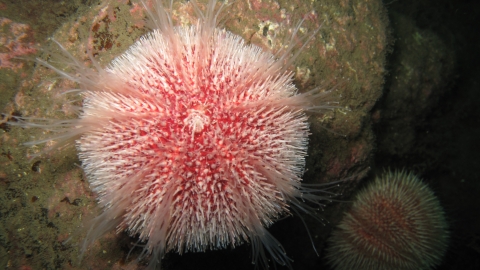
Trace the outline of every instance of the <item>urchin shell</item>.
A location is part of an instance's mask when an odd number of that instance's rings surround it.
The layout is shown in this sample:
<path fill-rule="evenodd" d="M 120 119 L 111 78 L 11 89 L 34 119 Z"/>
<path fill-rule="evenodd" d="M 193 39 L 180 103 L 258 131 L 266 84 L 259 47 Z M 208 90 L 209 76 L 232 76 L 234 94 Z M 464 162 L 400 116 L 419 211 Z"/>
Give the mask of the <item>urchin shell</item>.
<path fill-rule="evenodd" d="M 356 197 L 353 205 L 344 217 L 329 240 L 328 257 L 329 263 L 336 269 L 430 269 L 440 263 L 448 245 L 448 229 L 443 210 L 438 200 L 430 188 L 415 175 L 404 171 L 387 173 L 359 193 Z"/>

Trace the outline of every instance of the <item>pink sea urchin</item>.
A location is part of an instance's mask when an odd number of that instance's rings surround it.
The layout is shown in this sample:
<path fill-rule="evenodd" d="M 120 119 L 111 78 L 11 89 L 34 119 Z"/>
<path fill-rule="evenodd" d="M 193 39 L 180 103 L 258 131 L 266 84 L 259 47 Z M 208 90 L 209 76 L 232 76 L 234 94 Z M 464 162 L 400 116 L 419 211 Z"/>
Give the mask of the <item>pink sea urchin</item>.
<path fill-rule="evenodd" d="M 358 194 L 352 207 L 347 213 L 329 240 L 331 244 L 328 250 L 328 260 L 335 269 L 430 269 L 439 264 L 447 248 L 449 235 L 447 230 L 448 226 L 442 207 L 431 189 L 414 174 L 403 171 L 387 172 Z"/>
<path fill-rule="evenodd" d="M 293 74 L 288 69 L 295 57 L 291 57 L 293 42 L 281 53 L 275 55 L 254 45 L 247 45 L 241 37 L 219 28 L 217 20 L 221 8 L 215 12 L 216 1 L 209 1 L 204 12 L 192 1 L 200 17 L 197 23 L 189 27 L 174 26 L 169 15 L 159 3 L 149 11 L 154 30 L 142 38 L 104 69 L 94 62 L 95 69 L 88 68 L 66 53 L 76 73 L 67 73 L 44 61 L 38 60 L 67 78 L 80 84 L 83 103 L 78 119 L 56 122 L 48 128 L 60 127 L 61 133 L 53 139 L 66 141 L 74 140 L 91 188 L 98 194 L 98 203 L 104 212 L 93 220 L 83 245 L 84 249 L 108 230 L 127 231 L 145 242 L 145 254 L 153 253 L 151 267 L 167 252 L 202 251 L 236 246 L 244 242 L 251 242 L 254 252 L 253 260 L 267 265 L 264 249 L 280 264 L 290 264 L 279 242 L 265 230 L 277 219 L 291 212 L 290 205 L 300 206 L 299 198 L 317 203 L 324 198 L 301 186 L 301 178 L 304 171 L 309 132 L 306 111 L 328 108 L 318 103 L 324 95 L 318 88 L 300 95 L 293 83 Z M 307 205 L 299 208 L 302 212 L 311 212 Z"/>

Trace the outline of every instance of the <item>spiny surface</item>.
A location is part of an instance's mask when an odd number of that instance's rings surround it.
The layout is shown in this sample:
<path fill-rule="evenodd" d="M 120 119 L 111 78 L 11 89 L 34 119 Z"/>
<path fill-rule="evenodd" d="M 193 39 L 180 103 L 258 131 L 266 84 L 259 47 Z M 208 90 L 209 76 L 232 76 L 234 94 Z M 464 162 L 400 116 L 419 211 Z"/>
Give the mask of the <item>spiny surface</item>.
<path fill-rule="evenodd" d="M 446 250 L 448 237 L 447 226 L 442 208 L 432 191 L 413 174 L 404 172 L 389 172 L 385 177 L 379 178 L 358 195 L 351 209 L 346 215 L 330 239 L 331 244 L 328 257 L 331 264 L 337 269 L 430 269 L 441 261 L 442 257 Z"/>
<path fill-rule="evenodd" d="M 260 237 L 264 229 L 282 215 L 289 213 L 288 199 L 297 194 L 304 168 L 307 145 L 308 129 L 307 118 L 302 110 L 292 105 L 291 99 L 296 95 L 296 89 L 292 83 L 292 77 L 272 55 L 253 45 L 245 45 L 242 38 L 225 31 L 198 26 L 187 28 L 178 27 L 166 34 L 157 30 L 145 36 L 124 54 L 113 61 L 104 79 L 105 91 L 86 91 L 82 119 L 86 123 L 93 123 L 96 127 L 85 134 L 77 142 L 80 158 L 93 188 L 99 195 L 99 204 L 105 208 L 103 217 L 119 220 L 118 230 L 128 229 L 132 235 L 140 235 L 140 239 L 147 241 L 148 250 L 156 249 L 161 253 L 173 249 L 181 252 L 189 250 L 199 251 L 237 245 L 254 237 Z"/>

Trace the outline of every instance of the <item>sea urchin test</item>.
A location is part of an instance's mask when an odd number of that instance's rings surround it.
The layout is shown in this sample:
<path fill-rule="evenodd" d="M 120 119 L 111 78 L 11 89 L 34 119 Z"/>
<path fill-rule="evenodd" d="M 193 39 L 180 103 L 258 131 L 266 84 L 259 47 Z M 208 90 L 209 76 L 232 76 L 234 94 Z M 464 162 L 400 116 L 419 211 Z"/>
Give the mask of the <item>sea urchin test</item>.
<path fill-rule="evenodd" d="M 293 41 L 299 26 L 293 31 L 290 46 L 275 54 L 245 43 L 244 39 L 218 26 L 218 17 L 223 6 L 217 8 L 216 1 L 211 1 L 203 8 L 191 1 L 200 19 L 189 27 L 175 26 L 160 2 L 152 10 L 146 7 L 154 29 L 143 37 L 105 68 L 101 68 L 91 56 L 94 68 L 87 67 L 74 58 L 59 44 L 74 71 L 70 74 L 42 60 L 38 61 L 80 85 L 78 92 L 84 100 L 78 119 L 57 121 L 46 125 L 33 121 L 23 126 L 48 128 L 58 131 L 55 137 L 37 143 L 54 140 L 62 145 L 73 141 L 92 190 L 96 192 L 102 213 L 93 220 L 83 244 L 83 250 L 109 230 L 126 231 L 144 243 L 144 254 L 152 254 L 150 266 L 155 267 L 166 252 L 202 251 L 236 246 L 249 241 L 253 249 L 253 261 L 259 261 L 266 266 L 265 248 L 276 263 L 289 265 L 289 259 L 276 239 L 265 229 L 283 216 L 291 214 L 292 210 L 311 214 L 315 211 L 302 203 L 306 201 L 317 203 L 326 198 L 301 184 L 307 150 L 309 130 L 306 111 L 317 111 L 330 107 L 321 103 L 325 96 L 318 88 L 302 94 L 297 93 L 290 67 L 295 57 L 292 53 Z"/>

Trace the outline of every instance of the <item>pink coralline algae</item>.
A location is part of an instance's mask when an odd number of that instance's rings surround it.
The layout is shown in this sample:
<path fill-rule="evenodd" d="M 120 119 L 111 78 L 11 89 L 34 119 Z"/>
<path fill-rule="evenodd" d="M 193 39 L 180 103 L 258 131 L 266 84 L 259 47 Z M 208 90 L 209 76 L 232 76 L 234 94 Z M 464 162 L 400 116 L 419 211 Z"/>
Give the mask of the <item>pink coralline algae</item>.
<path fill-rule="evenodd" d="M 16 23 L 9 19 L 1 17 L 0 20 L 0 69 L 5 68 L 18 69 L 23 67 L 23 63 L 15 61 L 10 61 L 14 58 L 36 53 L 34 42 L 31 41 L 31 30 L 30 26 L 26 24 Z"/>

